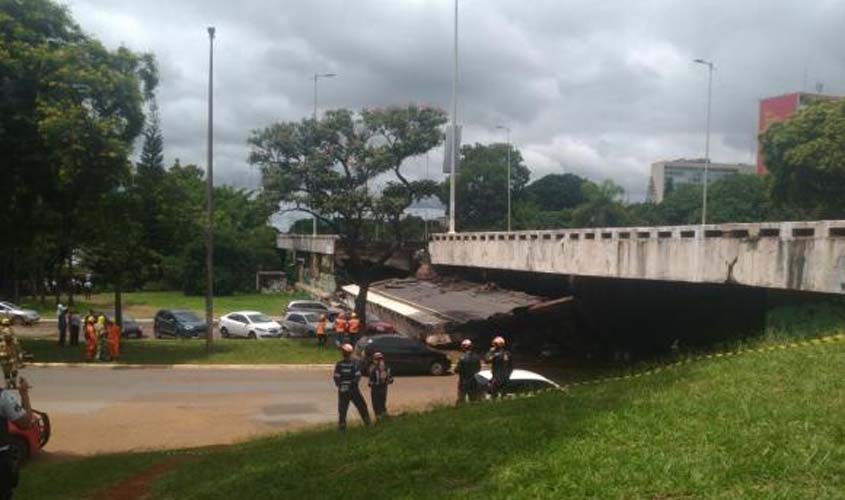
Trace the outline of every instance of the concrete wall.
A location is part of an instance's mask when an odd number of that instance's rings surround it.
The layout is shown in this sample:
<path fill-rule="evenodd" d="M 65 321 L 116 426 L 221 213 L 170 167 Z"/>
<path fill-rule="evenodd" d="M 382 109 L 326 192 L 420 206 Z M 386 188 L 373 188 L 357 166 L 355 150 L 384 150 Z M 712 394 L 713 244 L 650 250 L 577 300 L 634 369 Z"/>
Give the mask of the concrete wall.
<path fill-rule="evenodd" d="M 845 221 L 710 225 L 630 228 L 603 228 L 541 231 L 462 233 L 433 235 L 428 245 L 433 264 L 601 277 L 706 283 L 732 283 L 760 287 L 845 294 Z"/>
<path fill-rule="evenodd" d="M 334 255 L 335 251 L 335 243 L 338 238 L 336 235 L 319 235 L 315 236 L 309 235 L 281 234 L 277 234 L 277 248 L 299 252 L 323 254 L 324 255 Z"/>

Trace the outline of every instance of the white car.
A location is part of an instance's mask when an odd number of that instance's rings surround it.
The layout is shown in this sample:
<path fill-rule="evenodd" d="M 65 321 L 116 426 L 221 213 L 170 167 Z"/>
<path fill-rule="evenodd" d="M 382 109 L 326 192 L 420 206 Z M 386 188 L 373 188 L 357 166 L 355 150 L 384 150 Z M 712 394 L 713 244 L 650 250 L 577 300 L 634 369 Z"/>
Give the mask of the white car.
<path fill-rule="evenodd" d="M 268 316 L 260 312 L 254 311 L 237 311 L 221 316 L 219 322 L 221 335 L 225 338 L 238 337 L 254 339 L 267 338 L 278 338 L 281 336 L 282 328 L 280 324 Z"/>
<path fill-rule="evenodd" d="M 513 369 L 510 379 L 504 391 L 506 395 L 521 393 L 532 392 L 549 389 L 561 389 L 560 385 L 537 373 L 521 369 Z M 476 376 L 482 388 L 486 388 L 492 378 L 491 370 L 487 369 L 479 372 Z"/>
<path fill-rule="evenodd" d="M 0 301 L 0 317 L 7 318 L 14 324 L 18 324 L 31 325 L 40 321 L 40 316 L 36 311 L 29 309 L 24 309 L 10 302 L 4 301 Z"/>

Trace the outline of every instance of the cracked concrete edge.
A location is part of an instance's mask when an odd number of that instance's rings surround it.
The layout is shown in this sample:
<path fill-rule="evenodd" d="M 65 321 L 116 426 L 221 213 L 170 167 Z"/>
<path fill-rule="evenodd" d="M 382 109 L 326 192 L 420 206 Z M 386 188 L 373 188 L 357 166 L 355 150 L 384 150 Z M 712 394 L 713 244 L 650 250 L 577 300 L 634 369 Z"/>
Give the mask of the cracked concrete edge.
<path fill-rule="evenodd" d="M 322 370 L 335 368 L 333 364 L 135 364 L 113 363 L 73 363 L 51 362 L 38 362 L 34 363 L 27 363 L 25 367 L 48 368 L 86 368 L 109 369 L 169 369 L 180 370 L 185 369 L 212 370 L 216 369 L 233 370 L 298 370 L 302 369 L 311 370 Z"/>

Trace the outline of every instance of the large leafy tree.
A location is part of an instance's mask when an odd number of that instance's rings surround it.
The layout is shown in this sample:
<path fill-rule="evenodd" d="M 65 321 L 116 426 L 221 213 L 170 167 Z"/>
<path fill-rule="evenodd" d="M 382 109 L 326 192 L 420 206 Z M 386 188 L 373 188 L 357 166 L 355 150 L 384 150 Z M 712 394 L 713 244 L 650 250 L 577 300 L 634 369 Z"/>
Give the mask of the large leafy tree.
<path fill-rule="evenodd" d="M 587 201 L 582 187 L 588 180 L 572 173 L 563 174 L 549 174 L 529 184 L 525 189 L 525 196 L 544 211 L 559 211 L 573 208 Z"/>
<path fill-rule="evenodd" d="M 85 222 L 87 216 L 99 210 L 100 198 L 118 187 L 130 167 L 127 158 L 144 122 L 143 103 L 157 83 L 154 59 L 150 56 L 136 54 L 123 47 L 110 52 L 95 39 L 85 34 L 69 15 L 67 9 L 49 0 L 0 1 L 0 163 L 7 188 L 0 192 L 0 202 L 5 208 L 0 214 L 0 221 L 5 233 L 0 243 L 0 264 L 6 287 L 17 283 L 22 274 L 53 274 L 89 236 Z"/>
<path fill-rule="evenodd" d="M 458 173 L 456 189 L 456 224 L 460 230 L 484 230 L 493 229 L 502 230 L 506 228 L 507 214 L 507 193 L 508 185 L 507 170 L 508 148 L 511 148 L 511 193 L 513 209 L 522 197 L 524 188 L 530 178 L 530 170 L 526 167 L 518 149 L 503 143 L 486 145 L 480 144 L 462 146 L 461 150 L 460 169 Z M 441 184 L 438 195 L 443 203 L 448 207 L 449 199 L 449 180 Z"/>
<path fill-rule="evenodd" d="M 621 200 L 625 190 L 610 180 L 606 180 L 599 184 L 589 182 L 582 185 L 582 190 L 587 201 L 576 208 L 573 212 L 573 223 L 575 227 L 614 227 L 627 225 L 629 221 L 629 216 Z"/>
<path fill-rule="evenodd" d="M 754 222 L 771 220 L 774 214 L 768 194 L 765 179 L 755 175 L 732 175 L 709 184 L 708 193 L 708 208 L 707 221 L 714 224 L 729 222 Z M 666 195 L 662 203 L 656 206 L 660 214 L 662 224 L 679 225 L 700 223 L 702 204 L 702 186 L 686 184 L 677 186 Z"/>
<path fill-rule="evenodd" d="M 821 218 L 845 218 L 845 101 L 816 103 L 804 109 L 791 119 L 771 125 L 761 137 L 767 167 L 771 177 L 771 194 L 774 201 L 789 209 L 798 217 Z"/>
<path fill-rule="evenodd" d="M 254 132 L 249 139 L 251 150 L 249 161 L 261 169 L 266 197 L 286 207 L 311 213 L 338 234 L 347 255 L 346 269 L 350 277 L 361 289 L 356 302 L 357 313 L 364 317 L 368 289 L 378 269 L 399 247 L 404 239 L 402 220 L 404 211 L 416 200 L 434 194 L 437 185 L 432 181 L 411 179 L 402 171 L 406 159 L 424 154 L 442 141 L 441 126 L 447 121 L 444 112 L 434 108 L 411 105 L 405 107 L 366 109 L 358 113 L 343 109 L 327 112 L 322 120 L 278 123 Z M 373 242 L 366 229 L 374 220 L 385 227 L 382 242 Z"/>

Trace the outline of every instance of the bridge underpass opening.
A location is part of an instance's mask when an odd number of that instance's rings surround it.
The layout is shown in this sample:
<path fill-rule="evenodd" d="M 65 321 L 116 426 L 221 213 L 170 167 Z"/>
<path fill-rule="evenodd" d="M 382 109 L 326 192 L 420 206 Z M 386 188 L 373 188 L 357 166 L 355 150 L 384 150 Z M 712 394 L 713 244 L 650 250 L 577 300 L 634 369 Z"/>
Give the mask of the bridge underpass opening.
<path fill-rule="evenodd" d="M 838 295 L 807 293 L 723 284 L 700 284 L 565 276 L 532 272 L 493 270 L 475 268 L 438 266 L 438 273 L 481 283 L 494 283 L 501 288 L 520 291 L 550 299 L 568 297 L 573 298 L 545 311 L 518 311 L 513 315 L 493 317 L 486 321 L 461 326 L 464 333 L 485 343 L 500 331 L 510 337 L 515 350 L 529 357 L 558 357 L 567 359 L 604 361 L 649 359 L 677 352 L 697 350 L 762 334 L 766 328 L 767 311 L 773 306 L 842 300 Z"/>

